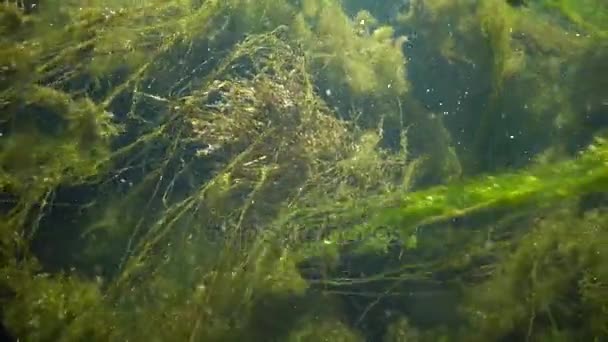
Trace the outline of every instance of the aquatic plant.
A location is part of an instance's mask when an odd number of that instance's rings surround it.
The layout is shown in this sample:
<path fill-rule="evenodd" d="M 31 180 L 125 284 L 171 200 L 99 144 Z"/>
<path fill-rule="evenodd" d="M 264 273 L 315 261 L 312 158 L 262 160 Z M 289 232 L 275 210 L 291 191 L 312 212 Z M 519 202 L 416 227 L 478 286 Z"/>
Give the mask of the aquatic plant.
<path fill-rule="evenodd" d="M 601 123 L 592 128 L 582 116 L 602 121 L 603 79 L 595 73 L 605 55 L 602 13 L 567 1 L 513 3 L 429 0 L 407 2 L 401 16 L 385 15 L 397 2 L 362 9 L 353 1 L 316 0 L 292 1 L 207 0 L 137 2 L 118 0 L 82 3 L 45 1 L 35 9 L 5 1 L 0 7 L 0 317 L 10 333 L 23 340 L 129 340 L 166 339 L 213 341 L 273 340 L 316 341 L 495 339 L 507 337 L 600 339 L 606 336 L 605 207 L 608 153 Z M 470 89 L 483 111 L 471 104 L 462 128 L 478 134 L 467 140 L 442 105 L 428 105 L 426 79 L 446 66 L 455 78 L 442 89 Z M 496 158 L 505 162 L 471 167 L 494 147 L 514 139 L 496 134 L 505 123 L 497 120 L 502 110 L 530 106 L 519 114 L 526 119 L 509 129 L 526 127 L 527 135 L 556 134 L 542 143 L 541 153 L 512 157 L 532 141 L 528 140 Z M 433 322 L 415 309 L 425 290 L 449 304 Z M 564 61 L 569 62 L 567 81 L 552 92 L 538 91 L 562 78 Z M 577 139 L 566 146 L 557 141 L 566 132 L 576 132 Z M 498 318 L 493 309 L 514 304 Z"/>
<path fill-rule="evenodd" d="M 308 226 L 323 223 L 322 227 L 327 233 L 323 241 L 315 245 L 319 248 L 330 248 L 335 245 L 363 243 L 365 253 L 370 252 L 369 248 L 386 251 L 390 245 L 396 242 L 404 246 L 412 235 L 424 226 L 495 209 L 503 210 L 507 208 L 520 209 L 529 205 L 537 207 L 590 192 L 599 191 L 605 188 L 608 175 L 605 169 L 606 161 L 606 146 L 604 140 L 600 139 L 597 145 L 592 146 L 587 152 L 580 155 L 579 159 L 552 165 L 540 165 L 526 172 L 485 177 L 478 180 L 437 187 L 413 193 L 403 193 L 399 191 L 374 198 L 369 197 L 361 201 L 335 205 L 320 212 L 305 210 L 300 213 L 294 212 L 295 221 L 301 220 L 303 226 Z M 338 229 L 347 223 L 348 230 Z M 303 255 L 309 255 L 310 251 L 306 251 Z"/>
<path fill-rule="evenodd" d="M 606 253 L 604 253 L 607 234 L 606 213 L 594 211 L 578 217 L 567 209 L 562 209 L 539 221 L 535 227 L 521 238 L 512 254 L 505 256 L 505 260 L 496 267 L 488 281 L 472 288 L 468 305 L 469 313 L 474 325 L 479 328 L 476 339 L 481 340 L 496 340 L 508 335 L 524 340 L 587 339 L 592 340 L 605 335 L 608 327 L 608 322 L 605 318 L 606 302 L 600 298 L 606 294 L 604 273 Z M 582 311 L 594 318 L 587 320 L 576 316 Z M 596 302 L 588 302 L 589 298 L 597 298 Z"/>
<path fill-rule="evenodd" d="M 405 60 L 402 49 L 404 38 L 395 36 L 393 29 L 389 26 L 378 26 L 374 24 L 375 18 L 368 12 L 361 12 L 355 17 L 356 21 L 347 16 L 339 2 L 331 1 L 308 0 L 303 2 L 303 11 L 295 18 L 294 29 L 295 38 L 303 43 L 311 55 L 314 65 L 312 72 L 317 75 L 324 87 L 335 96 L 349 96 L 356 102 L 372 101 L 365 108 L 375 105 L 382 106 L 382 101 L 392 101 L 393 105 L 385 115 L 398 115 L 394 102 L 395 98 L 407 93 L 409 87 L 406 73 Z M 378 122 L 379 118 L 362 117 L 363 122 L 374 124 Z M 331 100 L 334 96 L 328 96 Z"/>
<path fill-rule="evenodd" d="M 603 35 L 595 30 L 574 25 L 556 15 L 549 15 L 544 2 L 530 2 L 524 6 L 510 6 L 504 1 L 471 2 L 467 1 L 413 1 L 396 22 L 398 29 L 415 32 L 418 38 L 412 43 L 410 69 L 417 71 L 412 76 L 421 87 L 411 90 L 431 110 L 445 113 L 443 120 L 453 141 L 460 142 L 456 149 L 465 174 L 522 166 L 534 159 L 533 155 L 551 147 L 556 151 L 571 153 L 590 141 L 577 141 L 577 147 L 559 145 L 566 140 L 558 138 L 584 129 L 586 138 L 592 133 L 582 127 L 579 112 L 573 105 L 587 101 L 571 101 L 569 91 L 576 88 L 578 67 L 587 64 L 584 51 L 594 50 Z M 433 81 L 441 79 L 441 75 L 452 75 L 451 83 Z M 431 65 L 425 62 L 433 57 L 436 62 Z"/>

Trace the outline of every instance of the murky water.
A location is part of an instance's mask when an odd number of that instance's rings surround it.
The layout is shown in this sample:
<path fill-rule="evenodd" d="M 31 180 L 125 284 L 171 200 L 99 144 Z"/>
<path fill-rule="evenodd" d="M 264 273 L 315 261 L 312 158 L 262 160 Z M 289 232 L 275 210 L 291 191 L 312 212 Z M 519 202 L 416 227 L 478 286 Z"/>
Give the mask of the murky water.
<path fill-rule="evenodd" d="M 50 341 L 602 341 L 608 338 L 608 5 L 599 0 L 478 0 L 305 0 L 63 1 L 2 1 L 0 10 L 0 335 L 3 340 Z"/>

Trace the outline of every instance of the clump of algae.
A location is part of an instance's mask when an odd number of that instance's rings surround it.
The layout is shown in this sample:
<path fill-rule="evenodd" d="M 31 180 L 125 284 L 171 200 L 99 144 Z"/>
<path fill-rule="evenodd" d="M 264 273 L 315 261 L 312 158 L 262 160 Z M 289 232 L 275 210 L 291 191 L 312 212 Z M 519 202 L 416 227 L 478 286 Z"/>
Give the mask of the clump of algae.
<path fill-rule="evenodd" d="M 396 36 L 391 26 L 379 26 L 369 12 L 362 11 L 354 18 L 349 17 L 338 2 L 330 1 L 308 0 L 303 2 L 303 11 L 296 16 L 293 26 L 296 39 L 300 40 L 312 57 L 315 73 L 326 89 L 338 96 L 349 96 L 358 101 L 369 101 L 380 106 L 383 101 L 390 101 L 394 103 L 394 99 L 407 93 L 409 88 L 406 71 L 406 61 L 403 54 L 402 46 L 404 38 Z"/>

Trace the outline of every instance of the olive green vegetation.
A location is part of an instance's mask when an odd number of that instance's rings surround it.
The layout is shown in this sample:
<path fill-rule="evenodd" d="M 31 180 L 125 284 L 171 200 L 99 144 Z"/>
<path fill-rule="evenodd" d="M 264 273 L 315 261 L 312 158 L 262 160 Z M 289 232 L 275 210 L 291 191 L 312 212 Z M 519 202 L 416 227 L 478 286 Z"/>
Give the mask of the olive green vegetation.
<path fill-rule="evenodd" d="M 401 133 L 408 127 L 414 127 L 412 136 L 426 156 L 425 167 L 428 171 L 426 177 L 433 180 L 444 180 L 457 177 L 461 170 L 460 164 L 451 145 L 451 140 L 441 120 L 428 111 L 414 98 L 408 96 L 410 86 L 407 76 L 407 60 L 402 51 L 409 38 L 405 35 L 396 35 L 394 27 L 380 24 L 376 18 L 367 10 L 360 10 L 352 17 L 347 16 L 339 1 L 307 0 L 302 2 L 302 11 L 296 15 L 292 26 L 296 40 L 303 45 L 312 64 L 311 70 L 326 101 L 332 106 L 337 107 L 341 117 L 352 120 L 363 128 L 377 127 L 380 123 L 393 140 L 400 140 Z M 431 144 L 427 141 L 428 134 L 432 134 L 436 137 Z"/>
<path fill-rule="evenodd" d="M 464 183 L 456 183 L 405 194 L 397 192 L 374 197 L 370 196 L 362 200 L 327 208 L 323 211 L 305 209 L 301 212 L 294 211 L 295 221 L 302 220 L 305 227 L 312 221 L 315 226 L 342 227 L 341 220 L 351 223 L 345 230 L 339 229 L 330 232 L 318 246 L 329 246 L 362 241 L 365 246 L 364 253 L 376 248 L 386 251 L 392 241 L 402 241 L 406 248 L 410 237 L 418 232 L 424 226 L 482 212 L 512 210 L 522 209 L 530 205 L 535 207 L 550 206 L 557 201 L 604 189 L 608 186 L 608 148 L 603 140 L 599 140 L 597 145 L 592 145 L 588 151 L 580 155 L 578 160 L 539 166 L 519 173 L 491 176 Z M 357 220 L 362 220 L 361 224 L 352 226 Z"/>
<path fill-rule="evenodd" d="M 12 336 L 29 341 L 74 340 L 305 341 L 598 340 L 608 338 L 608 217 L 605 194 L 608 190 L 608 144 L 606 140 L 606 28 L 608 9 L 602 1 L 489 1 L 447 0 L 387 1 L 381 7 L 354 0 L 228 0 L 137 1 L 130 0 L 75 2 L 46 1 L 25 12 L 21 1 L 0 4 L 0 318 Z M 442 305 L 441 314 L 422 309 Z"/>
<path fill-rule="evenodd" d="M 457 148 L 465 173 L 500 169 L 507 166 L 521 166 L 526 164 L 535 150 L 566 150 L 570 152 L 580 149 L 588 140 L 581 144 L 582 137 L 592 135 L 603 109 L 596 96 L 605 78 L 599 66 L 591 66 L 597 73 L 585 75 L 585 81 L 574 75 L 581 75 L 591 59 L 585 56 L 593 53 L 604 58 L 608 52 L 605 47 L 605 31 L 567 20 L 566 7 L 581 16 L 592 6 L 583 5 L 561 6 L 559 12 L 547 2 L 528 1 L 524 6 L 512 7 L 502 0 L 480 1 L 432 1 L 412 1 L 408 9 L 395 19 L 405 30 L 417 32 L 419 38 L 412 52 L 412 69 L 417 70 L 422 87 L 416 91 L 423 97 L 424 92 L 430 90 L 433 99 L 441 99 L 425 103 L 438 111 L 449 112 L 444 120 L 454 140 L 461 142 Z M 597 3 L 594 12 L 606 16 L 605 5 Z M 451 83 L 431 81 L 441 79 L 441 75 L 453 75 Z M 560 137 L 575 135 L 579 138 L 565 139 Z M 581 95 L 574 102 L 570 97 Z M 436 63 L 426 63 L 432 57 Z M 585 84 L 590 84 L 592 89 L 587 89 Z"/>
<path fill-rule="evenodd" d="M 604 212 L 590 211 L 581 216 L 575 215 L 568 209 L 561 209 L 540 221 L 522 237 L 519 246 L 496 267 L 490 280 L 475 287 L 469 303 L 474 323 L 485 340 L 511 335 L 521 340 L 550 341 L 565 341 L 574 339 L 597 340 L 599 336 L 605 336 L 608 326 L 605 318 L 608 307 L 606 299 L 608 289 L 600 283 L 606 273 L 606 255 L 605 251 L 608 223 Z"/>

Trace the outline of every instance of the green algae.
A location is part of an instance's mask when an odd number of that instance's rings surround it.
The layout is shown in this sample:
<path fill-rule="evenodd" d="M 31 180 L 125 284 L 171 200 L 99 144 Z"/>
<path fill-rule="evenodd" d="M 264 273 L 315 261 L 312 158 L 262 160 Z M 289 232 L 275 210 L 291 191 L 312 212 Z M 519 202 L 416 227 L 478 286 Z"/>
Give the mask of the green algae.
<path fill-rule="evenodd" d="M 606 144 L 601 131 L 605 95 L 601 73 L 605 47 L 604 7 L 600 2 L 528 1 L 517 4 L 495 0 L 486 2 L 429 0 L 362 8 L 353 1 L 211 1 L 93 2 L 86 4 L 47 2 L 28 14 L 15 5 L 0 5 L 0 184 L 3 193 L 0 229 L 1 319 L 13 336 L 27 340 L 122 340 L 175 339 L 195 341 L 266 340 L 497 340 L 508 337 L 537 340 L 564 338 L 591 340 L 606 337 L 606 275 L 604 270 L 605 216 L 601 195 L 608 185 Z M 451 307 L 444 311 L 461 313 L 454 328 L 454 318 L 431 324 L 422 322 L 412 298 L 438 286 L 449 286 Z M 461 89 L 474 92 L 480 107 L 468 106 L 466 116 L 482 123 L 465 123 L 468 141 L 446 114 L 451 93 Z M 445 85 L 440 106 L 430 106 L 422 93 L 431 88 L 417 74 L 433 75 L 447 70 L 458 77 Z M 517 112 L 512 132 L 524 131 L 528 139 L 502 132 L 501 112 Z M 513 148 L 510 153 L 499 154 L 497 146 Z M 386 15 L 395 8 L 405 10 L 401 15 Z"/>
<path fill-rule="evenodd" d="M 606 158 L 606 146 L 601 139 L 598 146 L 593 146 L 576 160 L 550 165 L 541 165 L 524 172 L 485 177 L 476 181 L 472 180 L 465 183 L 448 185 L 417 192 L 402 194 L 398 192 L 373 199 L 365 199 L 359 203 L 355 201 L 344 206 L 328 207 L 321 215 L 335 216 L 335 223 L 330 220 L 327 225 L 341 227 L 340 221 L 351 222 L 361 215 L 365 215 L 364 223 L 347 229 L 330 232 L 319 248 L 324 248 L 323 245 L 339 245 L 362 241 L 364 245 L 362 251 L 367 253 L 376 249 L 383 250 L 395 239 L 406 245 L 412 233 L 425 226 L 481 212 L 508 208 L 516 210 L 526 206 L 548 206 L 563 199 L 579 196 L 586 193 L 605 190 L 607 185 Z M 317 213 L 312 212 L 310 216 L 305 212 L 295 216 L 306 224 L 315 221 Z"/>

